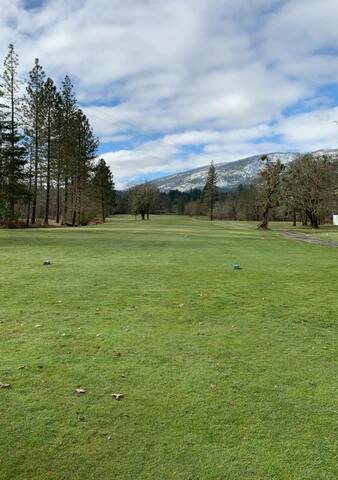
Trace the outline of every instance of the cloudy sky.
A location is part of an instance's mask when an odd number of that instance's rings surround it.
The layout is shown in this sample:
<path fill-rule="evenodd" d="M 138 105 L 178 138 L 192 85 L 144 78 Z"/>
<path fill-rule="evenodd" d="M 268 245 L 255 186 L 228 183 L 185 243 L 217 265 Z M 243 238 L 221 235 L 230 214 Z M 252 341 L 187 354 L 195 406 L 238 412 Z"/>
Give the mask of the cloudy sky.
<path fill-rule="evenodd" d="M 215 162 L 232 161 L 248 155 L 273 151 L 303 151 L 338 147 L 338 43 L 338 0 L 0 0 L 0 56 L 5 57 L 8 43 L 13 43 L 20 56 L 21 73 L 24 77 L 37 56 L 49 75 L 59 81 L 68 73 L 76 86 L 77 96 L 101 141 L 100 152 L 109 163 L 119 186 Z"/>

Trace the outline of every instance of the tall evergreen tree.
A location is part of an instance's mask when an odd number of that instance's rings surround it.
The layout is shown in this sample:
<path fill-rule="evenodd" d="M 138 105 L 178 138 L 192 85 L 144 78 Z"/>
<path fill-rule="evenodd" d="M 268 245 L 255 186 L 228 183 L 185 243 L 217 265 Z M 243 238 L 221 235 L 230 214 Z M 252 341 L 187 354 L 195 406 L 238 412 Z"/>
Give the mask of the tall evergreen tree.
<path fill-rule="evenodd" d="M 62 83 L 61 100 L 63 121 L 62 132 L 62 144 L 63 164 L 62 168 L 64 197 L 63 200 L 63 209 L 62 222 L 63 224 L 68 222 L 70 189 L 70 184 L 74 162 L 74 144 L 76 140 L 73 135 L 74 131 L 74 122 L 77 109 L 76 106 L 76 100 L 72 84 L 68 75 L 67 75 Z"/>
<path fill-rule="evenodd" d="M 93 167 L 92 163 L 95 157 L 98 143 L 87 118 L 84 114 L 81 109 L 78 109 L 73 119 L 72 125 L 72 129 L 75 141 L 73 155 L 73 160 L 70 166 L 71 168 L 71 209 L 72 213 L 71 222 L 74 225 L 81 223 L 82 203 L 84 191 L 87 184 Z"/>
<path fill-rule="evenodd" d="M 4 142 L 5 123 L 6 117 L 5 110 L 6 106 L 3 98 L 4 96 L 2 84 L 0 82 L 0 221 L 1 221 L 3 214 L 5 206 L 5 174 L 3 152 L 2 154 Z"/>
<path fill-rule="evenodd" d="M 92 185 L 91 181 L 98 143 L 88 119 L 77 104 L 72 84 L 67 75 L 63 81 L 61 91 L 57 91 L 52 79 L 45 80 L 45 74 L 37 58 L 29 75 L 24 103 L 19 95 L 20 85 L 17 77 L 18 57 L 11 44 L 4 65 L 4 72 L 0 81 L 0 222 L 26 217 L 26 225 L 35 224 L 38 218 L 43 218 L 46 225 L 52 217 L 59 223 L 62 214 L 62 222 L 77 225 L 95 216 L 97 212 L 92 201 Z M 24 204 L 28 198 L 27 209 Z"/>
<path fill-rule="evenodd" d="M 45 74 L 42 67 L 39 63 L 39 59 L 35 59 L 35 63 L 33 68 L 29 73 L 29 81 L 26 89 L 27 93 L 25 100 L 25 105 L 24 109 L 27 134 L 31 139 L 31 143 L 33 147 L 32 190 L 33 196 L 32 203 L 31 224 L 35 224 L 36 220 L 37 201 L 38 187 L 38 183 L 42 160 L 43 142 L 43 126 L 45 119 L 44 88 L 45 84 Z"/>
<path fill-rule="evenodd" d="M 3 198 L 2 205 L 3 210 L 2 215 L 5 220 L 10 221 L 15 220 L 15 205 L 17 201 L 26 199 L 28 194 L 24 183 L 25 177 L 26 153 L 23 141 L 23 137 L 19 130 L 18 123 L 18 116 L 20 108 L 20 102 L 19 91 L 20 85 L 17 76 L 19 61 L 13 45 L 10 43 L 8 53 L 4 62 L 4 69 L 2 77 L 2 104 L 1 151 L 2 191 Z"/>
<path fill-rule="evenodd" d="M 214 208 L 218 193 L 217 184 L 217 175 L 214 164 L 212 161 L 209 168 L 207 179 L 203 191 L 202 198 L 208 209 L 211 222 L 214 217 Z"/>
<path fill-rule="evenodd" d="M 92 182 L 95 196 L 99 203 L 101 208 L 102 221 L 105 222 L 107 214 L 110 213 L 112 208 L 115 204 L 115 186 L 113 180 L 113 176 L 109 167 L 104 160 L 105 159 L 100 159 L 94 169 L 94 174 Z"/>
<path fill-rule="evenodd" d="M 56 188 L 56 223 L 60 223 L 61 215 L 61 185 L 63 169 L 63 132 L 64 124 L 62 95 L 57 91 L 55 101 L 54 124 L 54 141 L 53 146 L 55 162 L 54 169 Z"/>
<path fill-rule="evenodd" d="M 53 147 L 55 123 L 57 112 L 57 90 L 52 79 L 48 78 L 44 85 L 43 92 L 43 96 L 45 115 L 44 128 L 45 154 L 46 178 L 45 182 L 46 186 L 46 194 L 45 209 L 44 222 L 46 225 L 49 223 L 50 195 L 51 179 L 53 159 Z"/>

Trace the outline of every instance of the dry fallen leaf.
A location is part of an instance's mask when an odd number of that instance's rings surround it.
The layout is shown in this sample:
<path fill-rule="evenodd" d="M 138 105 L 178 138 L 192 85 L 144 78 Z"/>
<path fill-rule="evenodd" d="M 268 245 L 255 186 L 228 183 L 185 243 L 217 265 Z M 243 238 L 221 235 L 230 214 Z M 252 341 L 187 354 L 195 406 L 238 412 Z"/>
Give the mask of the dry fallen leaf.
<path fill-rule="evenodd" d="M 112 396 L 114 398 L 117 400 L 122 400 L 120 399 L 124 398 L 124 394 L 118 393 L 113 393 Z"/>
<path fill-rule="evenodd" d="M 217 389 L 217 385 L 215 384 L 210 384 L 210 388 L 213 389 Z"/>
<path fill-rule="evenodd" d="M 18 367 L 19 370 L 27 368 L 27 366 L 26 365 L 22 365 Z"/>
<path fill-rule="evenodd" d="M 0 383 L 0 389 L 4 389 L 12 387 L 11 386 L 11 385 L 6 383 Z"/>
<path fill-rule="evenodd" d="M 86 390 L 82 388 L 78 388 L 74 391 L 78 394 L 83 394 L 87 391 Z"/>

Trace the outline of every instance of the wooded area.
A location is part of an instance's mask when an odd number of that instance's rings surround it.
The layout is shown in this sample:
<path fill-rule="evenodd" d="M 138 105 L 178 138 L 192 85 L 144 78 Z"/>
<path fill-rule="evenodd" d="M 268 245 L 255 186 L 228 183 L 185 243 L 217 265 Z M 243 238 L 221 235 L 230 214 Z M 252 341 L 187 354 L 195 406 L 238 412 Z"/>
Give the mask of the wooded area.
<path fill-rule="evenodd" d="M 98 164 L 94 161 L 97 155 L 98 141 L 87 117 L 78 105 L 72 83 L 69 76 L 64 77 L 60 90 L 51 78 L 47 77 L 37 58 L 25 86 L 18 76 L 19 59 L 12 44 L 10 45 L 4 63 L 0 86 L 0 223 L 9 226 L 31 226 L 51 223 L 76 226 L 85 224 L 92 219 L 99 218 L 104 222 L 106 214 L 111 214 L 115 199 L 114 182 L 109 168 L 102 159 Z"/>
<path fill-rule="evenodd" d="M 256 182 L 246 185 L 240 185 L 235 189 L 228 191 L 217 188 L 217 171 L 212 163 L 203 189 L 193 189 L 184 192 L 177 190 L 159 193 L 150 182 L 119 193 L 115 212 L 120 213 L 140 214 L 143 219 L 151 213 L 167 213 L 183 215 L 198 216 L 208 215 L 210 219 L 235 221 L 239 220 L 258 221 L 261 228 L 267 228 L 269 220 L 297 222 L 316 228 L 321 224 L 332 221 L 332 213 L 337 210 L 337 192 L 338 162 L 336 157 L 324 155 L 317 157 L 311 154 L 304 154 L 285 166 L 279 161 L 272 162 L 267 155 L 262 155 L 262 167 L 259 177 Z"/>

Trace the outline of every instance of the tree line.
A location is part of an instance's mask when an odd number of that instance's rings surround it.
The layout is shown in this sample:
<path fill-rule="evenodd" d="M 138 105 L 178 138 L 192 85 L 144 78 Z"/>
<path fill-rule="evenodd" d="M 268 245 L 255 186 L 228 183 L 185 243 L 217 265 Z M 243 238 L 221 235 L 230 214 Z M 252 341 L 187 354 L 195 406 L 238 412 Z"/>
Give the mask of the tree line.
<path fill-rule="evenodd" d="M 107 215 L 111 213 L 115 202 L 115 191 L 112 173 L 103 159 L 96 161 L 98 142 L 88 119 L 78 104 L 70 77 L 66 75 L 59 89 L 51 77 L 46 76 L 44 69 L 36 58 L 25 84 L 18 77 L 19 60 L 13 45 L 9 45 L 0 78 L 0 224 L 33 226 L 52 222 L 57 224 L 77 226 L 99 217 L 104 221 Z"/>
<path fill-rule="evenodd" d="M 267 156 L 263 156 L 260 179 L 250 185 L 240 185 L 232 191 L 221 191 L 217 185 L 217 174 L 215 166 L 211 163 L 204 188 L 182 192 L 175 190 L 168 192 L 159 192 L 151 182 L 134 186 L 123 192 L 116 192 L 111 170 L 102 158 L 97 161 L 98 141 L 87 117 L 78 104 L 72 82 L 67 74 L 59 87 L 45 72 L 37 58 L 24 84 L 18 77 L 19 60 L 13 45 L 9 45 L 0 76 L 0 225 L 15 226 L 35 226 L 55 224 L 72 226 L 83 225 L 95 219 L 103 221 L 112 213 L 130 213 L 143 219 L 149 219 L 151 213 L 171 213 L 191 215 L 208 215 L 210 219 L 241 220 L 258 220 L 260 228 L 268 228 L 269 220 L 292 220 L 294 224 L 298 221 L 316 228 L 331 216 L 337 204 L 336 185 L 338 163 L 335 157 L 324 155 L 320 157 L 306 154 L 285 166 L 280 161 L 272 162 Z"/>
<path fill-rule="evenodd" d="M 186 191 L 172 190 L 168 192 L 158 192 L 155 186 L 149 183 L 133 187 L 119 195 L 116 209 L 117 213 L 131 213 L 135 215 L 140 214 L 143 219 L 148 218 L 150 213 L 170 213 L 194 216 L 207 216 L 212 220 L 238 220 L 257 221 L 260 228 L 268 228 L 270 220 L 283 221 L 290 220 L 295 226 L 297 221 L 317 229 L 320 224 L 331 221 L 333 212 L 337 209 L 337 192 L 338 160 L 335 156 L 304 154 L 289 164 L 285 165 L 279 160 L 272 162 L 266 154 L 261 157 L 262 167 L 258 179 L 250 185 L 240 185 L 234 189 L 226 191 L 217 188 L 217 173 L 215 167 L 211 162 L 204 188 Z"/>
<path fill-rule="evenodd" d="M 323 223 L 332 219 L 332 215 L 337 207 L 337 191 L 338 163 L 336 157 L 327 155 L 315 156 L 311 154 L 304 154 L 288 165 L 283 165 L 280 161 L 272 162 L 267 156 L 263 156 L 264 167 L 261 172 L 261 181 L 258 188 L 260 206 L 262 218 L 259 228 L 268 228 L 268 224 L 271 217 L 271 212 L 283 219 L 292 219 L 294 226 L 299 219 L 304 226 L 309 225 L 313 228 L 317 228 Z"/>

